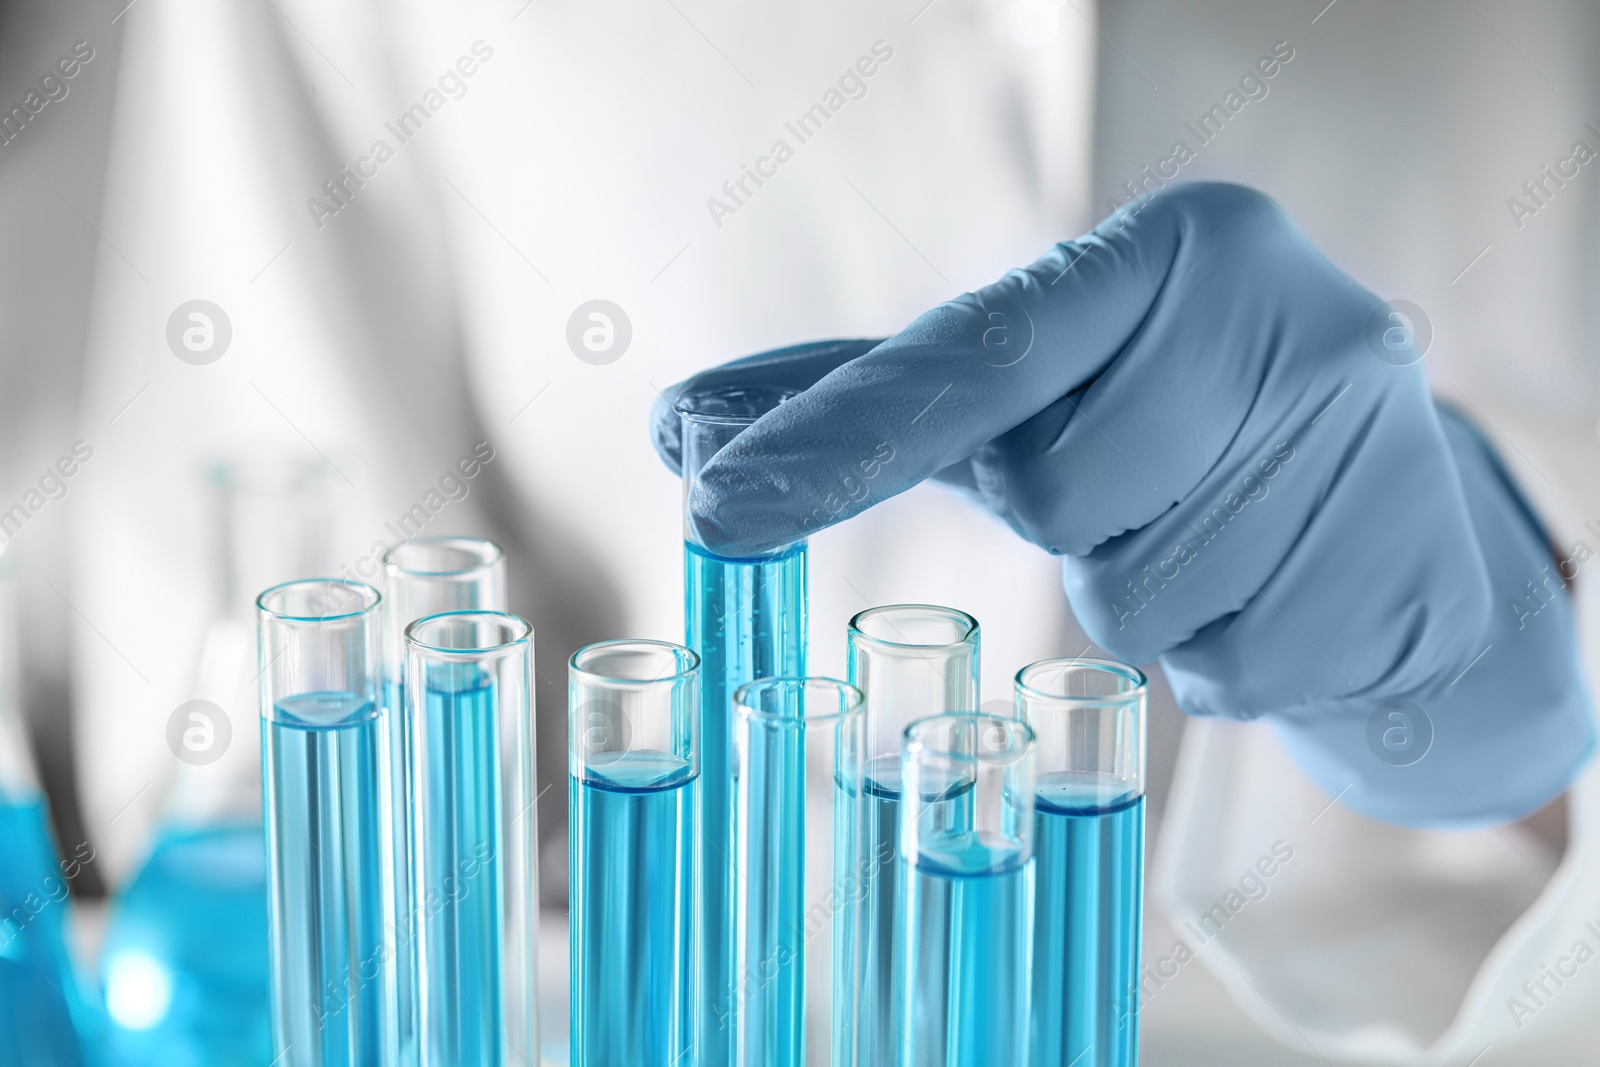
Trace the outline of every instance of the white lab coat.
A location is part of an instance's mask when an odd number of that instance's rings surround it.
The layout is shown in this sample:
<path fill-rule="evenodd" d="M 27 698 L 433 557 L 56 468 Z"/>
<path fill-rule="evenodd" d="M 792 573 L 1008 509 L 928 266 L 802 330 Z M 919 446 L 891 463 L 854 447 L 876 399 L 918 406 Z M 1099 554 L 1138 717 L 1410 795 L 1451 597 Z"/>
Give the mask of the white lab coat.
<path fill-rule="evenodd" d="M 72 511 L 80 768 L 88 815 L 114 878 L 136 862 L 172 767 L 163 732 L 172 707 L 189 698 L 205 610 L 194 561 L 205 551 L 197 470 L 215 454 L 259 446 L 328 462 L 344 494 L 337 557 L 359 571 L 371 545 L 480 439 L 492 442 L 496 460 L 465 500 L 442 506 L 427 531 L 489 532 L 510 544 L 517 604 L 539 627 L 541 777 L 556 782 L 564 764 L 562 658 L 581 642 L 607 636 L 680 634 L 679 488 L 649 451 L 645 419 L 659 388 L 715 361 L 801 339 L 890 333 L 939 300 L 985 283 L 1103 215 L 1090 165 L 1096 63 L 1152 46 L 1096 27 L 1090 4 L 987 0 L 755 10 L 680 0 L 664 4 L 495 2 L 217 5 L 195 0 L 142 0 L 127 12 L 78 432 L 96 446 Z M 1574 791 L 1573 842 L 1560 865 L 1509 830 L 1445 836 L 1375 826 L 1333 805 L 1297 776 L 1262 728 L 1191 723 L 1151 869 L 1149 963 L 1281 839 L 1294 851 L 1255 901 L 1150 996 L 1144 1018 L 1150 1059 L 1302 1062 L 1259 1035 L 1331 1058 L 1452 1063 L 1569 1031 L 1593 1041 L 1584 992 L 1571 987 L 1521 1029 L 1507 1026 L 1505 988 L 1562 948 L 1595 891 L 1591 779 Z M 1034 658 L 1085 652 L 1050 558 L 930 485 L 814 539 L 812 562 L 813 669 L 841 673 L 845 620 L 868 604 L 923 599 L 966 608 L 984 624 L 984 698 L 1005 700 L 1014 670 Z M 1539 350 L 1445 351 L 1493 314 L 1491 286 L 1438 314 L 1438 361 L 1514 379 L 1582 363 L 1574 334 L 1549 333 Z M 180 362 L 164 337 L 172 309 L 195 297 L 220 304 L 233 323 L 231 349 L 206 367 Z M 632 344 L 617 362 L 595 367 L 567 349 L 568 315 L 595 297 L 620 304 L 632 322 Z M 1539 413 L 1588 418 L 1594 399 L 1534 390 L 1494 406 L 1527 430 L 1521 450 L 1562 441 Z M 880 62 L 864 88 L 803 143 L 786 127 L 875 49 Z M 1290 210 L 1313 206 L 1350 160 L 1326 144 L 1323 163 L 1283 175 Z M 1329 248 L 1395 267 L 1382 281 L 1410 294 L 1414 258 L 1389 261 L 1379 228 Z M 1152 794 L 1164 798 L 1178 719 L 1158 682 Z M 544 951 L 547 1043 L 564 1027 L 564 951 Z M 1443 209 L 1406 234 L 1441 262 L 1461 262 Z M 1264 106 L 1293 100 L 1286 77 L 1312 70 L 1327 84 L 1346 76 L 1307 47 Z M 1418 887 L 1447 887 L 1454 903 L 1411 921 L 1388 912 L 1397 898 L 1415 907 Z M 390 125 L 433 90 L 438 104 L 404 141 Z M 1273 43 L 1251 31 L 1237 47 L 1240 69 Z M 1105 11 L 1155 39 L 1171 28 L 1139 26 L 1135 4 Z M 770 175 L 731 196 L 746 164 Z M 540 825 L 558 842 L 561 809 L 549 807 Z M 1402 186 L 1390 193 L 1402 206 L 1427 193 Z M 237 709 L 235 728 L 252 729 L 255 708 Z M 1202 162 L 1225 174 L 1230 159 L 1218 150 Z M 794 150 L 771 174 L 774 141 Z M 1102 97 L 1099 121 L 1125 114 Z"/>

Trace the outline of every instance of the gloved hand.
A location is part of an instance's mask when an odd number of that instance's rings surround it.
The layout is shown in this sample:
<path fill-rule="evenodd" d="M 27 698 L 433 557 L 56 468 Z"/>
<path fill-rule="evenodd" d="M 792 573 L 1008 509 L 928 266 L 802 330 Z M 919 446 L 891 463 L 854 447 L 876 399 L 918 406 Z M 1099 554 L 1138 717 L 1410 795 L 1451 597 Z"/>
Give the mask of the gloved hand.
<path fill-rule="evenodd" d="M 1571 613 L 1539 524 L 1475 430 L 1431 403 L 1420 368 L 1375 341 L 1396 324 L 1380 301 L 1335 269 L 1264 196 L 1237 186 L 1199 183 L 1166 190 L 985 288 L 939 305 L 892 338 L 807 345 L 739 360 L 674 386 L 654 410 L 653 440 L 670 467 L 678 464 L 677 398 L 731 386 L 784 385 L 805 390 L 748 428 L 706 466 L 689 499 L 690 521 L 707 547 L 730 556 L 756 555 L 848 517 L 931 476 L 963 488 L 1029 540 L 1064 558 L 1065 589 L 1085 631 L 1113 655 L 1138 664 L 1160 656 L 1180 706 L 1192 714 L 1271 718 L 1302 768 L 1330 795 L 1371 816 L 1416 825 L 1468 825 L 1519 817 L 1553 798 L 1587 758 L 1594 739 L 1577 663 Z M 1528 581 L 1545 591 L 1538 615 L 1511 605 L 1529 601 Z"/>

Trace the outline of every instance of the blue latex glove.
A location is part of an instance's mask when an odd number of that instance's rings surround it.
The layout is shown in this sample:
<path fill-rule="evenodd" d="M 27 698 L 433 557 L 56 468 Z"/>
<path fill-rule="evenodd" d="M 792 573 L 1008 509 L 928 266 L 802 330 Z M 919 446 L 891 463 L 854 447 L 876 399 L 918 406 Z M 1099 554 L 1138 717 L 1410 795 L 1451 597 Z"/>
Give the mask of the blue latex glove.
<path fill-rule="evenodd" d="M 1190 714 L 1272 719 L 1301 767 L 1329 794 L 1372 817 L 1418 825 L 1468 825 L 1517 818 L 1555 797 L 1591 753 L 1594 729 L 1576 658 L 1572 617 L 1539 524 L 1476 431 L 1430 401 L 1420 367 L 1377 358 L 1388 319 L 1380 301 L 1339 272 L 1261 195 L 1237 186 L 1199 183 L 1167 190 L 983 289 L 938 306 L 891 339 L 830 342 L 759 355 L 706 372 L 669 390 L 654 412 L 654 443 L 670 466 L 678 465 L 677 398 L 733 385 L 780 384 L 805 390 L 758 421 L 712 460 L 689 497 L 690 520 L 707 547 L 730 556 L 756 555 L 848 517 L 931 476 L 963 488 L 1028 540 L 1064 557 L 1065 587 L 1081 625 L 1106 650 L 1136 664 L 1160 657 L 1179 703 Z M 1527 582 L 1542 588 L 1547 605 L 1534 615 Z"/>

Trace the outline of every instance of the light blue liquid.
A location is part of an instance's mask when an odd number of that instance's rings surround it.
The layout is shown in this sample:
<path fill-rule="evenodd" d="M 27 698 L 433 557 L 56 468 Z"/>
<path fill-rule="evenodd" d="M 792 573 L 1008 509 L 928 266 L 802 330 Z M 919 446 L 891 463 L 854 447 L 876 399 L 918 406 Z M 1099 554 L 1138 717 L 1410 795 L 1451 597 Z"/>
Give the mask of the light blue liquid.
<path fill-rule="evenodd" d="M 737 920 L 742 926 L 743 948 L 737 954 L 732 995 L 714 1005 L 718 1025 L 725 1028 L 735 1019 L 739 1064 L 778 1067 L 805 1067 L 804 999 L 806 942 L 818 932 L 808 928 L 804 890 L 805 803 L 804 728 L 753 730 L 742 790 L 747 791 L 749 826 L 741 828 L 746 844 L 739 890 L 743 896 Z"/>
<path fill-rule="evenodd" d="M 860 1009 L 853 1014 L 860 1033 L 851 1039 L 861 1064 L 892 1064 L 899 1050 L 899 1026 L 894 1017 L 896 974 L 901 963 L 901 909 L 906 901 L 906 878 L 899 857 L 899 805 L 902 797 L 898 755 L 874 759 L 867 767 L 866 805 L 862 805 L 861 835 L 866 839 L 866 856 L 873 860 L 861 878 L 862 910 L 859 932 L 846 925 L 840 958 L 853 959 L 858 951 L 862 958 L 862 988 L 856 991 Z"/>
<path fill-rule="evenodd" d="M 298 1067 L 389 1062 L 392 1055 L 393 975 L 383 929 L 391 900 L 384 888 L 390 874 L 387 724 L 373 703 L 348 693 L 326 692 L 289 697 L 277 706 L 273 720 L 263 721 L 264 784 L 273 988 L 273 1053 Z"/>
<path fill-rule="evenodd" d="M 840 1034 L 839 1041 L 844 1048 L 853 1048 L 856 1063 L 894 1065 L 902 1045 L 902 1026 L 897 1014 L 899 971 L 903 963 L 902 917 L 907 891 L 904 866 L 899 859 L 898 840 L 902 787 L 899 756 L 884 756 L 871 761 L 867 767 L 858 856 L 867 861 L 860 879 L 862 907 L 843 924 L 840 959 L 853 959 L 858 951 L 863 956 L 863 980 L 858 991 L 840 987 L 834 997 L 858 1000 L 857 1008 L 841 1018 L 847 1027 L 853 1024 L 856 1032 Z M 925 811 L 944 832 L 959 832 L 971 829 L 970 780 L 964 780 L 953 788 L 927 796 L 924 803 L 939 806 Z"/>
<path fill-rule="evenodd" d="M 694 834 L 690 767 L 684 759 L 665 752 L 635 751 L 599 768 L 589 767 L 584 780 L 570 776 L 570 1022 L 572 1067 L 693 1067 L 689 1010 L 693 994 L 689 937 L 692 929 Z"/>
<path fill-rule="evenodd" d="M 423 718 L 416 724 L 416 743 L 427 758 L 414 784 L 426 829 L 417 862 L 416 904 L 423 930 L 420 960 L 425 1006 L 421 1042 L 429 1063 L 495 1065 L 503 1062 L 501 973 L 504 933 L 501 920 L 500 840 L 504 814 L 499 809 L 501 771 L 494 684 L 477 666 L 463 665 L 458 670 L 436 668 L 430 671 Z"/>
<path fill-rule="evenodd" d="M 66 950 L 63 925 L 67 904 L 66 882 L 52 842 L 43 801 L 37 797 L 11 800 L 0 794 L 0 1065 L 71 1067 L 91 1062 L 81 1043 L 73 1013 L 83 1011 L 76 981 Z"/>
<path fill-rule="evenodd" d="M 942 837 L 936 850 L 926 847 L 906 874 L 910 889 L 902 996 L 904 1027 L 901 1067 L 1023 1067 L 1025 1060 L 1033 867 L 1010 841 L 970 832 Z"/>
<path fill-rule="evenodd" d="M 101 961 L 112 1023 L 108 1035 L 123 1061 L 141 1067 L 264 1067 L 271 1059 L 265 849 L 259 824 L 164 829 L 158 836 L 147 861 L 113 906 Z M 118 1018 L 119 1005 L 138 1002 L 138 989 L 119 990 L 118 983 L 141 983 L 141 969 L 159 968 L 170 987 L 170 998 L 161 1011 Z"/>
<path fill-rule="evenodd" d="M 1033 1006 L 1030 1024 L 1031 1067 L 1073 1063 L 1080 1067 L 1133 1067 L 1137 1062 L 1145 804 L 1143 795 L 1129 795 L 1123 787 L 1109 787 L 1099 775 L 1042 775 L 1037 786 L 1035 850 L 1037 904 L 1033 945 Z"/>
<path fill-rule="evenodd" d="M 419 1041 L 420 1011 L 418 1001 L 419 961 L 416 953 L 420 919 L 413 906 L 415 871 L 411 843 L 414 797 L 411 769 L 411 750 L 409 712 L 405 703 L 405 688 L 392 678 L 384 687 L 391 727 L 391 779 L 396 800 L 391 809 L 394 911 L 393 925 L 395 933 L 393 970 L 395 976 L 399 1067 L 414 1067 L 419 1061 Z"/>
<path fill-rule="evenodd" d="M 759 677 L 803 676 L 806 623 L 806 557 L 803 543 L 759 560 L 732 560 L 712 555 L 686 542 L 686 644 L 701 657 L 700 773 L 700 907 L 696 924 L 698 972 L 699 1046 L 703 1067 L 729 1067 L 733 1061 L 733 1032 L 727 1010 L 736 994 L 734 930 L 732 693 L 740 686 Z"/>

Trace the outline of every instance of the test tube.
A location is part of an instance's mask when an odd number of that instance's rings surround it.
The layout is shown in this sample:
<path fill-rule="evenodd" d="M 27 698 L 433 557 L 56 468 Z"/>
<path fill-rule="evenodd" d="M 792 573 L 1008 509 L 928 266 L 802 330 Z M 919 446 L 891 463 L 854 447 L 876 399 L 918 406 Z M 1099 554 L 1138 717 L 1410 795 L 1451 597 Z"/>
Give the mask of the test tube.
<path fill-rule="evenodd" d="M 736 1067 L 874 1067 L 851 1042 L 860 1029 L 858 1021 L 864 952 L 844 932 L 862 907 L 864 879 L 890 858 L 871 852 L 862 830 L 864 727 L 861 692 L 847 683 L 825 678 L 768 678 L 747 684 L 736 692 L 735 845 L 737 927 L 734 989 L 711 1006 L 719 1026 L 733 1034 Z"/>
<path fill-rule="evenodd" d="M 396 797 L 403 799 L 394 810 L 394 967 L 397 984 L 399 1067 L 415 1067 L 419 1060 L 419 1030 L 417 934 L 421 918 L 414 904 L 411 814 L 415 804 L 410 776 L 409 716 L 405 713 L 406 627 L 419 618 L 455 610 L 509 610 L 505 555 L 498 545 L 484 539 L 460 536 L 417 537 L 389 548 L 381 557 L 385 581 L 384 604 L 385 701 L 392 712 L 392 771 Z"/>
<path fill-rule="evenodd" d="M 901 849 L 908 885 L 901 940 L 905 963 L 899 990 L 901 1030 L 900 1067 L 1021 1067 L 1025 1064 L 1030 972 L 1033 883 L 1034 734 L 1025 722 L 1001 716 L 965 713 L 937 715 L 914 722 L 904 733 Z"/>
<path fill-rule="evenodd" d="M 461 1064 L 538 1066 L 539 1060 L 536 973 L 537 910 L 532 661 L 533 627 L 517 616 L 491 611 L 458 611 L 429 616 L 407 626 L 407 707 L 411 744 L 411 774 L 415 802 L 413 840 L 419 962 L 420 1056 L 423 1067 L 457 1067 Z"/>
<path fill-rule="evenodd" d="M 969 614 L 950 608 L 919 603 L 874 607 L 858 613 L 849 624 L 847 643 L 849 681 L 863 692 L 866 742 L 864 831 L 870 851 L 896 858 L 900 816 L 901 742 L 905 728 L 916 719 L 940 713 L 977 711 L 979 671 L 979 625 Z M 861 937 L 866 958 L 859 1035 L 855 1037 L 864 1063 L 892 1065 L 898 1041 L 894 1018 L 894 983 L 900 956 L 896 941 L 906 889 L 899 864 L 892 858 L 866 875 L 861 931 L 847 930 L 846 937 Z"/>
<path fill-rule="evenodd" d="M 312 579 L 280 584 L 262 593 L 257 600 L 262 732 L 263 817 L 268 857 L 268 908 L 273 1058 L 297 1067 L 394 1062 L 394 979 L 384 927 L 392 905 L 391 880 L 389 717 L 380 696 L 379 593 L 365 584 L 335 579 Z"/>
<path fill-rule="evenodd" d="M 686 644 L 701 658 L 700 763 L 701 834 L 696 960 L 700 985 L 698 1037 L 703 1067 L 728 1067 L 732 1062 L 731 1034 L 718 1020 L 714 1007 L 732 997 L 734 977 L 734 895 L 732 814 L 733 694 L 738 687 L 759 677 L 803 676 L 806 627 L 806 549 L 802 540 L 757 558 L 731 559 L 714 554 L 701 545 L 685 521 Z M 686 396 L 679 401 L 685 503 L 704 465 L 757 419 L 794 394 L 786 390 L 733 388 Z"/>
<path fill-rule="evenodd" d="M 1091 659 L 1054 659 L 1034 663 L 1017 674 L 1015 685 L 1016 712 L 1036 731 L 1039 769 L 1036 797 L 1036 910 L 1033 931 L 1033 1001 L 1029 1026 L 1031 1067 L 1075 1063 L 1082 1067 L 1132 1067 L 1137 1061 L 1145 811 L 1144 794 L 1146 678 L 1138 669 L 1117 662 Z"/>
<path fill-rule="evenodd" d="M 591 645 L 575 653 L 569 664 L 569 838 L 570 1062 L 576 1067 L 689 1067 L 693 1052 L 692 926 L 697 843 L 693 784 L 699 772 L 696 731 L 700 661 L 690 649 L 658 641 L 618 640 Z"/>

